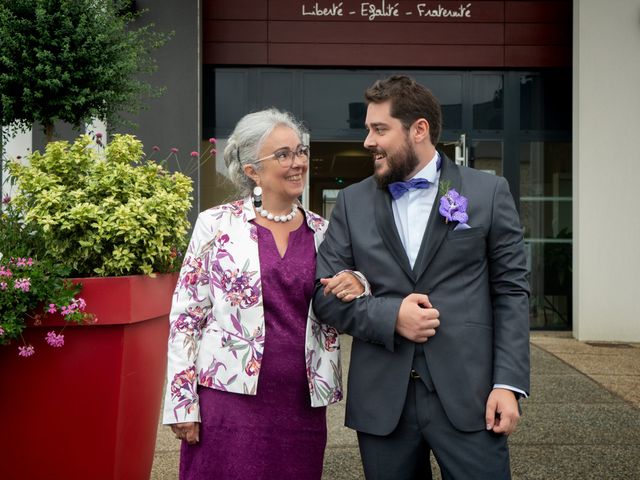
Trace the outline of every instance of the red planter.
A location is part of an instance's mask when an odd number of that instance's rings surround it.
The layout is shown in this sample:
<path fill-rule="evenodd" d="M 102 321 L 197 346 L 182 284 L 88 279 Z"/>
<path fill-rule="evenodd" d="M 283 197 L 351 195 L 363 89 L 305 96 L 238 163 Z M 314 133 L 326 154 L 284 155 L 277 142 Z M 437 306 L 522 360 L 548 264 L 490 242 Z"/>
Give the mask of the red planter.
<path fill-rule="evenodd" d="M 36 354 L 28 358 L 17 357 L 17 343 L 0 349 L 0 477 L 8 479 L 121 479 L 132 480 L 149 478 L 152 465 L 165 375 L 169 309 L 178 274 L 167 274 L 154 277 L 138 276 L 79 279 L 84 285 L 81 295 L 87 302 L 87 311 L 97 315 L 97 324 L 84 326 L 69 326 L 64 330 L 65 344 L 62 348 L 52 348 L 43 339 L 52 326 L 60 326 L 65 323 L 60 319 L 47 320 L 44 325 L 26 328 L 25 340 L 35 346 Z"/>

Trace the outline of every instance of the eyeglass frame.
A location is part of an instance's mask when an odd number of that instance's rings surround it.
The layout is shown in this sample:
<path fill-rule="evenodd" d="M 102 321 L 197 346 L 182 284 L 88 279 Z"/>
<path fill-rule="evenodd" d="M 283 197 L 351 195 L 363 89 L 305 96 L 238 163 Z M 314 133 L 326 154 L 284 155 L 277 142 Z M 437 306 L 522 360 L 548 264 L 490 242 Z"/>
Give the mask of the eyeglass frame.
<path fill-rule="evenodd" d="M 269 155 L 256 160 L 252 163 L 257 163 L 274 158 L 282 168 L 287 168 L 294 164 L 294 157 L 300 158 L 302 157 L 306 157 L 306 162 L 304 163 L 309 163 L 309 158 L 310 150 L 308 145 L 299 144 L 294 151 L 288 147 L 285 147 L 277 150 L 273 153 Z M 283 165 L 282 161 L 276 156 L 282 152 L 282 153 L 286 152 L 286 158 L 289 163 Z"/>

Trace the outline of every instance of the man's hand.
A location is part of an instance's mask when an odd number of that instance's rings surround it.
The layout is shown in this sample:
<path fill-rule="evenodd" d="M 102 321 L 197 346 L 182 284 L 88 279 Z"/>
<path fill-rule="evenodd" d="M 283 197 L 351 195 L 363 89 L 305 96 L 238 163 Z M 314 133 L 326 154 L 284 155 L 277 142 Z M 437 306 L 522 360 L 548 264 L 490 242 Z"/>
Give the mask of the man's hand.
<path fill-rule="evenodd" d="M 190 445 L 195 444 L 199 442 L 199 423 L 193 422 L 182 423 L 174 424 L 170 425 L 171 428 L 177 439 L 186 440 Z"/>
<path fill-rule="evenodd" d="M 404 298 L 401 304 L 396 323 L 395 329 L 398 334 L 414 342 L 421 343 L 425 342 L 436 333 L 436 329 L 440 324 L 438 311 L 432 307 L 427 295 L 414 293 Z"/>
<path fill-rule="evenodd" d="M 485 417 L 486 419 L 486 428 L 498 434 L 508 435 L 514 432 L 520 417 L 516 396 L 514 392 L 507 389 L 497 388 L 492 390 L 487 401 Z"/>
<path fill-rule="evenodd" d="M 348 272 L 343 272 L 333 277 L 320 279 L 321 284 L 324 285 L 324 296 L 332 294 L 345 303 L 352 301 L 364 292 L 364 287 L 356 276 Z"/>

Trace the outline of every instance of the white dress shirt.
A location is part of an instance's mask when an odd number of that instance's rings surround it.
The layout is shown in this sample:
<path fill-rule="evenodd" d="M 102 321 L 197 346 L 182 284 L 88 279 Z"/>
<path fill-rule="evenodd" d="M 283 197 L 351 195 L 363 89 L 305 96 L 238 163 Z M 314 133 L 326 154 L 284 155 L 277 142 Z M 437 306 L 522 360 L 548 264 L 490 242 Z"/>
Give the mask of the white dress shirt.
<path fill-rule="evenodd" d="M 429 163 L 412 178 L 425 178 L 432 184 L 426 189 L 414 189 L 410 190 L 397 200 L 392 200 L 392 206 L 395 223 L 403 246 L 409 259 L 412 269 L 415 263 L 431 212 L 437 195 L 440 172 L 437 168 L 438 152 Z"/>

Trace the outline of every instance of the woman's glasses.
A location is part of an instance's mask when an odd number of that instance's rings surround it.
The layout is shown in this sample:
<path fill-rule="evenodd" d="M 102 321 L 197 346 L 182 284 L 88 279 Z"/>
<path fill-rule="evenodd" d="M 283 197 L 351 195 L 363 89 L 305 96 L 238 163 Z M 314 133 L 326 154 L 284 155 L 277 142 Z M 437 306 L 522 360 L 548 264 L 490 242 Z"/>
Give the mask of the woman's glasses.
<path fill-rule="evenodd" d="M 295 157 L 299 158 L 303 164 L 308 163 L 309 157 L 309 146 L 299 145 L 294 151 L 289 148 L 283 148 L 278 150 L 272 154 L 257 160 L 253 163 L 256 163 L 274 158 L 277 160 L 281 167 L 288 168 L 292 165 Z"/>

